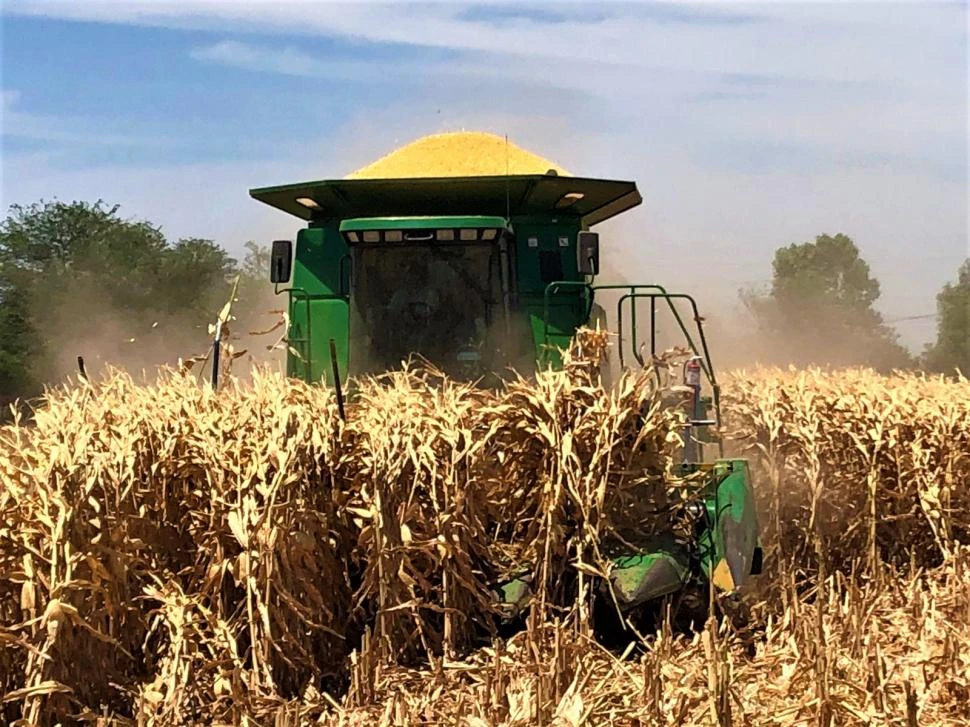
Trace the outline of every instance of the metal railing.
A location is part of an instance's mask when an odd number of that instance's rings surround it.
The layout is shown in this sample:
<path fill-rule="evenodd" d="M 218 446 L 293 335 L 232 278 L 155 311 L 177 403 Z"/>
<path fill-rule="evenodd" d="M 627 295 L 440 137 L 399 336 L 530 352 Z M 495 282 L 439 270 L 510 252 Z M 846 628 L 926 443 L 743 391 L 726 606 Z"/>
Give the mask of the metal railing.
<path fill-rule="evenodd" d="M 640 300 L 650 300 L 650 334 L 649 338 L 651 362 L 657 355 L 656 319 L 658 300 L 663 300 L 677 324 L 690 350 L 699 361 L 703 373 L 711 388 L 715 419 L 711 422 L 703 419 L 693 422 L 698 426 L 721 425 L 720 389 L 711 359 L 707 341 L 696 301 L 690 294 L 668 292 L 663 286 L 656 284 L 612 284 L 596 285 L 581 281 L 555 281 L 546 286 L 543 298 L 543 345 L 547 350 L 550 345 L 550 301 L 555 293 L 569 290 L 580 292 L 586 303 L 582 321 L 587 324 L 591 314 L 596 291 L 615 290 L 626 291 L 617 302 L 616 313 L 617 317 L 618 355 L 621 369 L 627 368 L 624 351 L 624 336 L 626 329 L 624 322 L 624 306 L 629 302 L 629 336 L 633 357 L 642 368 L 648 365 L 636 344 L 640 339 L 638 327 L 636 302 Z M 696 328 L 696 339 L 675 304 L 676 300 L 684 300 L 689 303 Z M 723 446 L 718 436 L 718 444 L 723 456 Z"/>

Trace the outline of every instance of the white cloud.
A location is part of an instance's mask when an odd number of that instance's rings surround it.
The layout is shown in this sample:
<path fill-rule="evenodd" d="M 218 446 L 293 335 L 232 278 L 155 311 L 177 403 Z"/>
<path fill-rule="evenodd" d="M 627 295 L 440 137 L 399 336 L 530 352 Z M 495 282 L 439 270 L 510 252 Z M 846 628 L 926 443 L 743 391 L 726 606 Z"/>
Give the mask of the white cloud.
<path fill-rule="evenodd" d="M 805 147 L 801 155 L 861 164 L 893 162 L 931 172 L 934 164 L 953 173 L 953 147 L 965 148 L 966 69 L 953 62 L 955 52 L 964 47 L 942 15 L 931 38 L 914 42 L 929 24 L 924 13 L 911 14 L 906 6 L 881 15 L 836 7 L 827 13 L 792 8 L 793 17 L 785 17 L 777 7 L 770 10 L 770 23 L 726 27 L 684 23 L 674 32 L 647 19 L 629 16 L 629 8 L 608 19 L 555 23 L 554 32 L 541 23 L 521 19 L 503 31 L 498 45 L 487 21 L 462 19 L 455 5 L 417 11 L 385 6 L 386 20 L 375 24 L 371 5 L 360 3 L 336 13 L 328 5 L 308 23 L 322 33 L 347 38 L 435 45 L 465 51 L 457 58 L 419 62 L 395 60 L 383 67 L 363 62 L 319 57 L 291 46 L 275 47 L 228 40 L 194 51 L 194 57 L 257 71 L 366 80 L 376 76 L 408 79 L 424 76 L 440 84 L 504 83 L 509 94 L 523 93 L 516 85 L 559 89 L 588 97 L 588 115 L 621 116 L 655 130 L 665 125 L 712 145 Z M 245 4 L 247 13 L 286 22 L 271 6 Z M 817 26 L 802 25 L 793 19 L 803 17 Z"/>
<path fill-rule="evenodd" d="M 637 179 L 646 205 L 610 227 L 632 277 L 668 281 L 726 306 L 738 285 L 768 278 L 774 247 L 840 231 L 853 236 L 883 283 L 885 310 L 894 316 L 932 312 L 935 293 L 970 252 L 967 224 L 967 8 L 956 4 L 795 3 L 654 5 L 570 5 L 574 15 L 550 24 L 530 17 L 491 22 L 453 2 L 427 5 L 300 2 L 22 2 L 7 0 L 4 12 L 164 27 L 218 29 L 225 39 L 193 50 L 196 60 L 253 71 L 342 79 L 408 78 L 410 96 L 374 111 L 363 108 L 349 123 L 274 163 L 239 162 L 138 169 L 102 167 L 74 172 L 66 179 L 51 158 L 4 158 L 6 179 L 15 178 L 17 198 L 89 195 L 93 190 L 183 234 L 212 236 L 237 251 L 243 240 L 292 234 L 298 223 L 247 198 L 248 187 L 341 175 L 424 133 L 463 127 L 496 131 L 583 174 Z M 355 43 L 394 43 L 409 47 L 407 58 L 376 65 L 356 58 L 311 52 L 300 37 L 325 36 Z M 77 125 L 17 116 L 16 96 L 3 95 L 18 133 L 76 133 Z M 418 60 L 417 47 L 451 51 L 447 60 Z M 242 41 L 237 30 L 259 31 L 260 43 Z M 266 34 L 293 36 L 274 44 Z M 309 96 L 302 103 L 334 103 Z M 919 329 L 916 342 L 933 332 Z"/>
<path fill-rule="evenodd" d="M 108 131 L 104 119 L 87 119 L 64 115 L 38 114 L 21 110 L 21 92 L 15 89 L 4 89 L 2 93 L 2 127 L 0 131 L 4 139 L 12 139 L 47 142 L 109 146 L 164 146 L 172 143 L 172 139 L 155 135 L 120 133 Z"/>
<path fill-rule="evenodd" d="M 278 47 L 252 44 L 234 40 L 226 40 L 196 48 L 189 53 L 194 59 L 262 73 L 275 73 L 300 77 L 322 77 L 365 80 L 372 79 L 380 75 L 382 71 L 377 64 L 322 59 L 290 46 Z"/>
<path fill-rule="evenodd" d="M 0 92 L 0 109 L 5 113 L 12 111 L 13 109 L 19 101 L 21 95 L 19 90 L 13 89 L 5 89 Z"/>
<path fill-rule="evenodd" d="M 805 78 L 845 79 L 847 73 L 856 78 L 882 77 L 888 65 L 901 69 L 903 57 L 913 72 L 939 66 L 945 44 L 959 43 L 965 39 L 966 8 L 946 3 L 888 4 L 877 13 L 866 2 L 801 4 L 726 4 L 712 10 L 712 3 L 688 3 L 683 6 L 687 18 L 675 24 L 676 33 L 662 11 L 668 3 L 640 3 L 586 7 L 584 12 L 571 8 L 566 20 L 549 24 L 526 18 L 497 22 L 465 15 L 470 5 L 440 2 L 413 6 L 405 3 L 333 2 L 292 1 L 287 3 L 142 0 L 68 2 L 61 0 L 7 0 L 5 13 L 167 27 L 226 30 L 243 29 L 261 32 L 344 37 L 364 41 L 493 53 L 502 56 L 522 56 L 642 65 L 646 61 L 658 66 L 712 72 L 757 73 L 769 72 Z M 690 13 L 700 11 L 763 18 L 763 22 L 724 25 L 690 20 Z M 920 76 L 920 83 L 938 83 L 937 79 Z M 885 50 L 891 45 L 894 52 L 888 58 Z M 925 43 L 928 33 L 937 42 Z"/>
<path fill-rule="evenodd" d="M 239 41 L 228 40 L 193 50 L 190 55 L 197 60 L 208 61 L 251 70 L 264 70 L 298 76 L 319 75 L 323 65 L 313 57 L 294 49 L 286 48 L 268 52 Z"/>

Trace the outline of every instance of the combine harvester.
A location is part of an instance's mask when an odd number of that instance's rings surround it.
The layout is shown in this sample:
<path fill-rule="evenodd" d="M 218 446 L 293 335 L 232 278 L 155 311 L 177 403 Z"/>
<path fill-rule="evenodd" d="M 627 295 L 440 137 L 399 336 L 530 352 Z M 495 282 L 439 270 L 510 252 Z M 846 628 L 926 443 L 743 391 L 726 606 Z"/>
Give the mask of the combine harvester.
<path fill-rule="evenodd" d="M 608 322 L 596 295 L 619 294 L 615 318 L 620 366 L 649 364 L 641 350 L 657 354 L 653 320 L 659 307 L 670 311 L 693 355 L 684 367 L 684 383 L 691 391 L 681 475 L 703 472 L 701 494 L 686 513 L 694 525 L 692 538 L 676 537 L 673 531 L 643 551 L 622 553 L 614 557 L 609 579 L 621 612 L 628 618 L 676 593 L 714 591 L 732 597 L 751 575 L 760 573 L 762 558 L 747 460 L 725 458 L 709 427 L 720 425 L 719 391 L 696 303 L 690 295 L 669 292 L 657 284 L 602 284 L 595 281 L 599 270 L 599 236 L 589 229 L 642 203 L 634 182 L 575 177 L 493 135 L 460 133 L 425 137 L 346 178 L 253 189 L 250 196 L 307 222 L 295 239 L 273 242 L 270 280 L 289 294 L 287 375 L 311 382 L 325 381 L 340 391 L 347 378 L 396 368 L 416 353 L 452 377 L 494 384 L 509 366 L 524 374 L 562 365 L 562 355 L 579 328 Z M 496 584 L 496 594 L 511 613 L 518 613 L 531 594 L 527 581 Z M 646 341 L 639 338 L 637 303 L 648 306 L 652 325 Z M 679 313 L 676 302 L 687 304 L 693 313 L 690 327 Z M 718 446 L 719 458 L 707 461 L 705 444 Z"/>

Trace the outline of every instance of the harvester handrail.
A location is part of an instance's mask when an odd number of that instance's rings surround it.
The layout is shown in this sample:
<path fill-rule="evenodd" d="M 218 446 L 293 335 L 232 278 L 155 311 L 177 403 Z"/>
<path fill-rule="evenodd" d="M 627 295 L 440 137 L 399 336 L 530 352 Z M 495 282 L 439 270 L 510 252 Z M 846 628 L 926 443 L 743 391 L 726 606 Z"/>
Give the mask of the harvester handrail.
<path fill-rule="evenodd" d="M 688 344 L 695 355 L 701 356 L 703 369 L 712 387 L 717 387 L 716 379 L 698 309 L 695 299 L 687 293 L 670 293 L 663 286 L 656 284 L 613 284 L 595 285 L 582 281 L 555 281 L 548 284 L 544 292 L 543 307 L 543 343 L 548 345 L 549 335 L 549 299 L 551 294 L 561 288 L 581 288 L 590 293 L 600 290 L 626 290 L 630 292 L 621 297 L 617 307 L 618 325 L 622 326 L 622 302 L 628 299 L 645 298 L 655 299 L 661 297 L 665 299 Z M 701 349 L 697 347 L 688 329 L 672 301 L 675 298 L 689 300 L 700 337 Z M 641 357 L 635 351 L 634 355 L 640 365 L 646 365 Z M 649 294 L 636 291 L 645 289 L 659 291 L 659 293 Z M 591 296 L 585 317 L 588 318 L 592 309 Z M 631 305 L 634 328 L 636 324 L 635 307 Z M 622 340 L 621 342 L 620 356 L 622 365 Z"/>
<path fill-rule="evenodd" d="M 618 321 L 618 336 L 622 337 L 622 318 L 621 311 L 623 302 L 628 299 L 649 298 L 652 303 L 659 297 L 663 297 L 679 325 L 693 353 L 701 358 L 701 364 L 705 374 L 712 386 L 716 385 L 715 377 L 703 328 L 700 324 L 699 310 L 693 297 L 687 294 L 679 293 L 669 293 L 665 291 L 659 295 L 655 293 L 627 293 L 620 298 L 617 305 Z M 673 303 L 673 299 L 687 299 L 691 305 L 701 342 L 701 350 L 699 350 Z M 634 356 L 641 366 L 645 365 L 642 356 L 634 350 Z M 651 354 L 655 356 L 655 351 L 652 347 Z M 651 311 L 653 319 L 654 309 L 652 305 Z M 635 307 L 631 303 L 631 307 L 635 312 Z M 633 317 L 635 326 L 635 313 Z"/>
<path fill-rule="evenodd" d="M 306 343 L 300 354 L 303 359 L 303 363 L 306 379 L 310 380 L 312 376 L 313 350 L 312 345 L 312 308 L 310 304 L 312 300 L 346 300 L 347 296 L 337 293 L 319 293 L 311 294 L 303 288 L 293 286 L 281 289 L 275 283 L 273 292 L 277 295 L 289 292 L 292 298 L 305 303 L 306 315 L 306 331 L 305 338 L 297 339 L 291 339 L 288 335 L 286 340 L 289 347 L 294 343 Z"/>
<path fill-rule="evenodd" d="M 700 358 L 701 368 L 711 387 L 716 427 L 721 427 L 720 391 L 710 354 L 697 303 L 693 296 L 685 293 L 670 293 L 664 286 L 657 284 L 610 284 L 596 285 L 583 281 L 553 281 L 545 287 L 543 302 L 543 346 L 547 349 L 549 345 L 549 302 L 551 294 L 562 288 L 582 289 L 586 294 L 588 306 L 583 319 L 588 320 L 592 310 L 593 294 L 598 290 L 626 290 L 617 303 L 617 333 L 619 337 L 619 360 L 621 368 L 625 366 L 623 351 L 623 302 L 631 300 L 632 338 L 631 345 L 634 357 L 641 366 L 646 366 L 643 358 L 636 349 L 636 306 L 634 301 L 639 298 L 649 298 L 651 302 L 651 357 L 655 356 L 655 330 L 656 298 L 663 298 L 682 332 L 692 352 Z M 689 302 L 699 337 L 700 349 L 695 341 L 674 303 L 674 299 L 684 299 Z M 720 450 L 724 446 L 719 440 Z"/>

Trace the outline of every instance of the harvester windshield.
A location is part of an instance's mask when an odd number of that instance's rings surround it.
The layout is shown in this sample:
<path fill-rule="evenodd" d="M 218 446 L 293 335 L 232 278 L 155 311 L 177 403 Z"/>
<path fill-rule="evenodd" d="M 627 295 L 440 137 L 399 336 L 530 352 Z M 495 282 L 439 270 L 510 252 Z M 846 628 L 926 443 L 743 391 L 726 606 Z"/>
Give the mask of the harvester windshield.
<path fill-rule="evenodd" d="M 503 283 L 497 234 L 491 229 L 490 239 L 483 239 L 482 230 L 382 230 L 381 234 L 362 232 L 351 245 L 353 291 L 350 297 L 350 357 L 355 371 L 380 372 L 395 368 L 412 355 L 422 356 L 446 373 L 461 378 L 478 373 L 491 362 L 482 361 L 491 349 L 485 345 L 491 331 L 503 320 Z"/>

